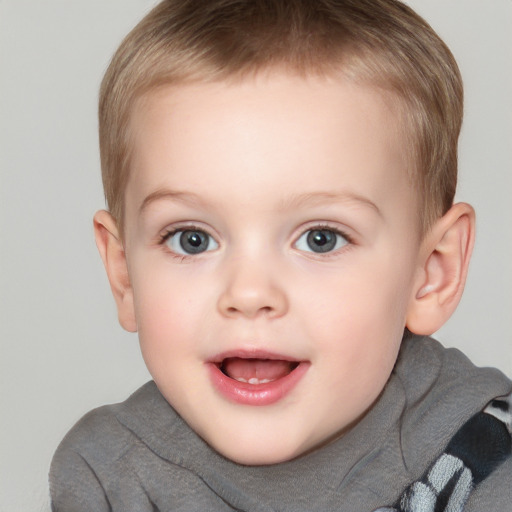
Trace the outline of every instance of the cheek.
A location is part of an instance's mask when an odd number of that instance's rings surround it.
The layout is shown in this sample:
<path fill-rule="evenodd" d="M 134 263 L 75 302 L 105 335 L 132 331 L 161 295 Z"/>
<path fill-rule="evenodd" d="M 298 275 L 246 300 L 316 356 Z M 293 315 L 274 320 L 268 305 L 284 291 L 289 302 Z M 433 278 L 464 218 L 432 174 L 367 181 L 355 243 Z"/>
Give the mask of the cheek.
<path fill-rule="evenodd" d="M 362 262 L 348 271 L 319 277 L 313 286 L 300 292 L 310 300 L 304 302 L 307 306 L 300 316 L 308 333 L 325 352 L 330 354 L 347 369 L 352 365 L 385 366 L 392 366 L 403 334 L 409 293 L 409 272 L 401 264 L 381 258 L 379 260 Z"/>
<path fill-rule="evenodd" d="M 319 276 L 308 284 L 304 283 L 303 289 L 298 292 L 308 299 L 303 302 L 308 304 L 313 312 L 313 319 L 317 321 L 320 327 L 333 322 L 343 322 L 347 329 L 352 325 L 366 325 L 387 320 L 399 319 L 403 321 L 410 291 L 410 283 L 409 272 L 405 268 L 403 272 L 387 264 L 363 263 L 345 270 Z"/>
<path fill-rule="evenodd" d="M 178 278 L 164 268 L 161 272 L 156 265 L 149 270 L 138 276 L 133 283 L 134 289 L 135 311 L 141 348 L 144 356 L 160 357 L 171 351 L 175 354 L 190 344 L 190 339 L 198 327 L 197 319 L 200 315 L 201 305 L 201 297 L 197 292 L 191 295 L 188 291 L 191 285 L 187 280 Z"/>

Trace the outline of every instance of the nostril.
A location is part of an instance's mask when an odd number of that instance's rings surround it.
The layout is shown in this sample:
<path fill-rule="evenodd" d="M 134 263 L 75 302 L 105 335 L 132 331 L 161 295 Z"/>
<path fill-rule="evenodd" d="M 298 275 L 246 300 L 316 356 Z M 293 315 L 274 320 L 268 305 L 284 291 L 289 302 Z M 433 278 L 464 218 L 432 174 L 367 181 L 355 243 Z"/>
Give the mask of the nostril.
<path fill-rule="evenodd" d="M 233 306 L 231 306 L 226 309 L 227 313 L 233 315 L 238 314 L 242 314 L 246 316 L 250 316 L 253 317 L 261 315 L 266 315 L 271 314 L 274 310 L 274 308 L 270 306 L 256 307 L 252 308 L 246 307 L 242 307 L 238 308 Z"/>
<path fill-rule="evenodd" d="M 285 313 L 287 309 L 287 301 L 283 291 L 261 282 L 257 287 L 253 282 L 252 286 L 247 285 L 243 288 L 239 282 L 227 287 L 220 296 L 217 304 L 219 311 L 223 314 L 231 317 L 244 316 L 250 318 L 270 316 L 279 316 Z"/>

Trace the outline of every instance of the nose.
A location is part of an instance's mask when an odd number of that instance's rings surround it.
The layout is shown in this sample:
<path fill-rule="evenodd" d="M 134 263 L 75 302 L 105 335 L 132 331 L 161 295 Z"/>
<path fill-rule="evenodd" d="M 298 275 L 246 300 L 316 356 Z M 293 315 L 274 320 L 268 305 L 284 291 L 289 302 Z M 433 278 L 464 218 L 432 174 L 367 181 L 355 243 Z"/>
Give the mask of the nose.
<path fill-rule="evenodd" d="M 218 299 L 218 309 L 221 314 L 228 317 L 238 317 L 255 318 L 259 316 L 265 316 L 269 318 L 276 318 L 285 314 L 288 309 L 288 299 L 274 268 L 269 268 L 270 264 L 253 261 L 244 261 L 234 265 L 228 270 L 224 280 L 224 287 Z"/>

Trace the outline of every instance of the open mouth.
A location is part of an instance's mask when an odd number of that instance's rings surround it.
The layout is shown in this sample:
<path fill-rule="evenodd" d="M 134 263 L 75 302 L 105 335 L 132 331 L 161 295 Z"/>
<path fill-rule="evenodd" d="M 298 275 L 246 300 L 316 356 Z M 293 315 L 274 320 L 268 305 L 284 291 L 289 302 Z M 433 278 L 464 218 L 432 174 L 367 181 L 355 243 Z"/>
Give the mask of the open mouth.
<path fill-rule="evenodd" d="M 292 392 L 306 374 L 311 364 L 309 361 L 301 361 L 293 360 L 273 354 L 261 353 L 237 353 L 223 354 L 223 356 L 209 362 L 210 378 L 214 387 L 222 396 L 235 403 L 254 406 L 262 406 L 274 404 L 282 399 Z"/>
<path fill-rule="evenodd" d="M 298 362 L 274 359 L 252 358 L 229 357 L 224 359 L 218 366 L 224 375 L 239 382 L 254 385 L 266 384 L 288 376 L 299 364 Z"/>

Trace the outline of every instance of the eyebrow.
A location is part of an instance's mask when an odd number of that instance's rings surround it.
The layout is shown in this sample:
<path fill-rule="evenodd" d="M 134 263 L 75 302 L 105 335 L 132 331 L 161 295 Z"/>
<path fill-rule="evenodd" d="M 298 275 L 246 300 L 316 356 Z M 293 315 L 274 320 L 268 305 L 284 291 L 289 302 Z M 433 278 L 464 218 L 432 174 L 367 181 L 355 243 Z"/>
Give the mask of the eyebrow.
<path fill-rule="evenodd" d="M 326 203 L 333 203 L 342 202 L 349 203 L 353 202 L 370 208 L 382 218 L 382 213 L 376 204 L 368 198 L 359 194 L 350 191 L 330 192 L 324 192 L 311 192 L 290 196 L 281 202 L 279 209 L 285 211 L 288 209 L 316 206 L 322 205 Z M 170 200 L 193 204 L 206 204 L 205 200 L 197 194 L 190 192 L 166 189 L 159 189 L 146 196 L 139 209 L 139 213 L 143 213 L 152 203 L 162 200 Z"/>
<path fill-rule="evenodd" d="M 281 208 L 283 209 L 322 205 L 326 203 L 337 203 L 339 202 L 360 204 L 370 208 L 375 211 L 378 215 L 382 217 L 382 213 L 376 204 L 368 198 L 366 197 L 351 191 L 340 191 L 338 192 L 313 192 L 296 195 L 289 198 L 282 203 Z"/>
<path fill-rule="evenodd" d="M 199 203 L 204 202 L 199 195 L 189 192 L 175 190 L 165 189 L 160 189 L 153 192 L 146 196 L 141 205 L 139 209 L 139 213 L 142 213 L 153 203 L 160 200 L 173 200 L 182 202 L 187 203 L 191 203 L 195 204 Z"/>

